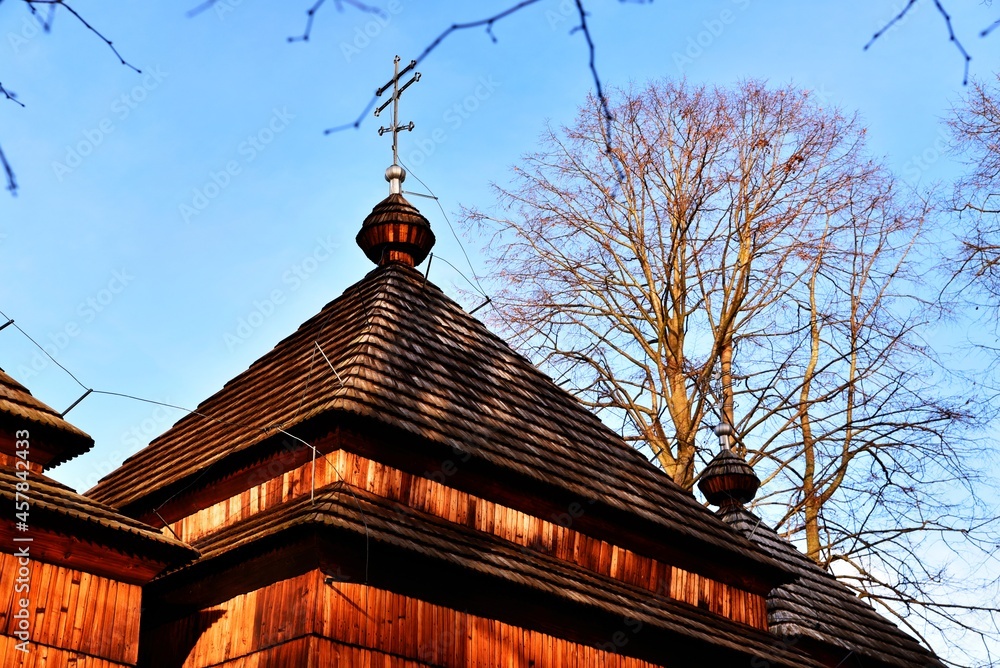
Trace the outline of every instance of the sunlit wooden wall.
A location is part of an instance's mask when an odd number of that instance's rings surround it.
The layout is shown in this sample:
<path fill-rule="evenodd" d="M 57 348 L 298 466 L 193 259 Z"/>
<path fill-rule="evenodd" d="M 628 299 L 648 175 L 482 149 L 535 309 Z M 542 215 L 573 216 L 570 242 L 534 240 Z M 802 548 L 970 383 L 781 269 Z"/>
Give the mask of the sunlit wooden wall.
<path fill-rule="evenodd" d="M 58 668 L 65 665 L 80 668 L 102 668 L 110 666 L 133 666 L 137 663 L 140 613 L 142 592 L 139 586 L 43 562 L 31 561 L 27 567 L 30 571 L 28 592 L 18 592 L 16 588 L 19 568 L 18 558 L 11 554 L 0 553 L 0 664 L 5 668 Z M 14 617 L 20 607 L 18 599 L 28 597 L 29 629 L 29 652 L 23 653 L 14 649 L 18 641 L 14 636 L 19 620 Z"/>
<path fill-rule="evenodd" d="M 400 503 L 402 510 L 412 508 L 485 532 L 581 566 L 593 571 L 708 610 L 738 622 L 762 629 L 767 629 L 766 602 L 763 597 L 630 551 L 563 526 L 469 494 L 422 477 L 412 475 L 343 450 L 338 450 L 316 461 L 314 483 L 317 489 L 340 480 Z M 194 513 L 172 524 L 171 528 L 183 540 L 190 542 L 281 503 L 311 493 L 312 463 L 298 467 L 232 497 Z"/>
<path fill-rule="evenodd" d="M 154 631 L 143 645 L 150 648 L 150 668 L 222 666 L 229 667 L 286 666 L 347 666 L 358 667 L 465 666 L 481 668 L 523 668 L 527 666 L 571 668 L 655 668 L 655 664 L 619 655 L 360 584 L 338 582 L 325 585 L 323 573 L 317 570 L 252 591 Z"/>

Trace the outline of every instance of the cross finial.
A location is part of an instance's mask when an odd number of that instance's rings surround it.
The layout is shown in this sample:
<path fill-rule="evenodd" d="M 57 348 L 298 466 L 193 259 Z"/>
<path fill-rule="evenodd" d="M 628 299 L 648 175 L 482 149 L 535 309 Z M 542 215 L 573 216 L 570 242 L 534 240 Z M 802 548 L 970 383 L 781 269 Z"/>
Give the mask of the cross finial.
<path fill-rule="evenodd" d="M 399 99 L 403 91 L 415 82 L 419 81 L 421 76 L 420 72 L 415 72 L 412 78 L 403 85 L 399 83 L 402 76 L 406 74 L 416 66 L 416 60 L 412 60 L 401 72 L 399 68 L 400 58 L 398 54 L 394 59 L 394 75 L 392 79 L 376 91 L 376 96 L 380 96 L 391 87 L 392 91 L 392 96 L 374 111 L 376 117 L 391 104 L 393 105 L 392 125 L 380 127 L 378 132 L 380 136 L 388 132 L 392 132 L 393 164 L 386 172 L 386 178 L 390 184 L 390 193 L 401 194 L 401 183 L 405 178 L 405 171 L 398 165 L 398 133 L 403 130 L 412 131 L 415 125 L 412 121 L 404 125 L 399 124 L 398 113 Z"/>

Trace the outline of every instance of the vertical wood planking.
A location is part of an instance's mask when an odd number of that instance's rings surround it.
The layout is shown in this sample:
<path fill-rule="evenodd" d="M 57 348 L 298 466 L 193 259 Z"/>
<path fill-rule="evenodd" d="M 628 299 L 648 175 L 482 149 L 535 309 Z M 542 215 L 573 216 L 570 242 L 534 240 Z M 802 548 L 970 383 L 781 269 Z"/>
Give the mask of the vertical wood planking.
<path fill-rule="evenodd" d="M 338 450 L 316 460 L 316 489 L 341 480 L 397 502 L 459 524 L 465 524 L 523 546 L 530 547 L 596 572 L 711 611 L 732 620 L 766 630 L 765 598 L 632 552 L 557 524 L 396 469 L 342 450 Z M 183 540 L 192 541 L 278 504 L 309 493 L 312 476 L 311 462 L 176 521 L 171 527 Z"/>
<path fill-rule="evenodd" d="M 72 656 L 73 652 L 82 652 L 117 665 L 134 665 L 137 659 L 138 619 L 141 589 L 137 586 L 43 562 L 30 561 L 30 591 L 17 593 L 15 584 L 19 567 L 18 557 L 0 552 L 0 635 L 11 637 L 17 623 L 12 614 L 19 608 L 18 599 L 27 597 L 29 605 L 31 642 L 51 646 L 54 658 Z M 69 654 L 59 652 L 65 649 Z"/>

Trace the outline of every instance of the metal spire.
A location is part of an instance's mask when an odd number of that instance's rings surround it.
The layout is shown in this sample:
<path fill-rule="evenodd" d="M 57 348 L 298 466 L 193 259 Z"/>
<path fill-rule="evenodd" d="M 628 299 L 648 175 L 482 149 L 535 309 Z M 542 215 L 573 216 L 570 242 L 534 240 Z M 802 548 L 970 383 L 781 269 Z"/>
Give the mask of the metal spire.
<path fill-rule="evenodd" d="M 378 98 L 391 87 L 392 91 L 392 96 L 374 111 L 376 117 L 392 103 L 393 109 L 392 123 L 389 127 L 384 126 L 379 128 L 378 132 L 380 136 L 388 132 L 392 133 L 393 164 L 386 171 L 386 180 L 390 182 L 390 194 L 401 194 L 401 185 L 406 176 L 405 171 L 398 165 L 398 133 L 403 130 L 412 131 L 415 125 L 412 121 L 404 125 L 399 124 L 398 113 L 399 99 L 403 91 L 414 83 L 420 80 L 421 74 L 416 71 L 411 79 L 401 86 L 399 82 L 402 76 L 406 74 L 416 66 L 416 60 L 412 60 L 401 72 L 399 68 L 400 58 L 398 54 L 394 59 L 394 77 L 375 92 Z"/>

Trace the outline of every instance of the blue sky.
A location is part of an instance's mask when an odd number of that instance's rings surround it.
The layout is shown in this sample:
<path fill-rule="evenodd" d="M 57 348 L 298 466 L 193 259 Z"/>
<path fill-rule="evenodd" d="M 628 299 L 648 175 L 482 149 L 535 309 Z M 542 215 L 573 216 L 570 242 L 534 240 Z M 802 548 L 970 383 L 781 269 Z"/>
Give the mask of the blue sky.
<path fill-rule="evenodd" d="M 352 121 L 391 72 L 394 54 L 408 62 L 451 22 L 479 19 L 507 6 L 508 2 L 375 2 L 387 10 L 383 19 L 330 2 L 319 11 L 309 42 L 288 43 L 287 37 L 302 33 L 309 4 L 224 0 L 215 8 L 188 19 L 184 3 L 152 2 L 122 6 L 85 0 L 72 5 L 144 73 L 121 66 L 107 46 L 62 11 L 51 34 L 40 33 L 21 2 L 0 3 L 0 81 L 26 105 L 0 104 L 0 143 L 17 172 L 18 197 L 0 196 L 0 308 L 49 349 L 86 387 L 132 394 L 193 408 L 371 268 L 353 240 L 364 215 L 388 192 L 382 173 L 391 160 L 390 139 L 377 136 L 378 120 L 367 117 L 360 129 L 324 136 L 323 129 Z M 863 44 L 902 7 L 903 2 L 763 2 L 751 0 L 640 3 L 588 2 L 599 71 L 607 86 L 685 75 L 692 83 L 730 84 L 747 77 L 796 84 L 864 118 L 872 150 L 908 180 L 947 179 L 956 166 L 942 154 L 941 119 L 962 92 L 963 63 L 931 2 L 919 2 L 910 16 L 865 53 Z M 401 157 L 422 180 L 437 194 L 449 215 L 463 206 L 490 207 L 490 181 L 503 181 L 519 156 L 531 150 L 544 122 L 567 123 L 592 87 L 585 45 L 570 1 L 548 0 L 494 25 L 495 44 L 482 28 L 453 34 L 418 67 L 424 78 L 403 97 L 402 120 L 416 122 L 415 132 L 401 136 Z M 119 398 L 91 395 L 67 416 L 97 440 L 95 451 L 55 471 L 56 478 L 83 490 L 180 417 L 182 413 Z M 68 407 L 84 390 L 10 327 L 0 333 L 0 365 L 58 411 Z M 986 7 L 956 10 L 956 29 L 973 55 L 971 75 L 986 78 L 996 69 L 999 35 L 981 40 L 976 33 L 995 19 Z M 439 239 L 435 255 L 468 272 L 461 249 L 432 201 L 411 198 L 430 219 Z M 434 262 L 430 278 L 470 308 L 477 304 L 457 290 L 468 286 L 445 262 Z M 483 271 L 477 238 L 465 241 L 475 269 Z"/>

